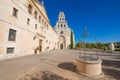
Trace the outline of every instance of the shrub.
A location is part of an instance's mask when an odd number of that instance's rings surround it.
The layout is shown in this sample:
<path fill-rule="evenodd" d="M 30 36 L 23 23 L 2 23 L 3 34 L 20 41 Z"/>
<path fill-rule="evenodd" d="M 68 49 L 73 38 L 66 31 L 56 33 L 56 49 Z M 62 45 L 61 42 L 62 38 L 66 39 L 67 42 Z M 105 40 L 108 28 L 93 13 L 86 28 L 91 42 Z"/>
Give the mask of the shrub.
<path fill-rule="evenodd" d="M 115 51 L 120 51 L 120 48 L 115 48 Z"/>

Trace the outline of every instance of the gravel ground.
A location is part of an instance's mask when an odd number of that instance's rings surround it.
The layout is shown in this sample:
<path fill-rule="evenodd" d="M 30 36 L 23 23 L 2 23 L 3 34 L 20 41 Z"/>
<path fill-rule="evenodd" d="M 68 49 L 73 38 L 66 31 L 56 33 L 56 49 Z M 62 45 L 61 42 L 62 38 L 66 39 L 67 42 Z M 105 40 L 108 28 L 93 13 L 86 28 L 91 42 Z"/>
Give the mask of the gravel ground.
<path fill-rule="evenodd" d="M 79 51 L 77 50 L 55 50 L 51 51 L 38 54 L 35 54 L 14 59 L 2 61 L 0 61 L 0 80 L 120 80 L 120 54 L 102 53 L 104 52 L 100 53 L 99 51 L 99 57 L 103 60 L 102 67 L 104 75 L 104 77 L 97 79 L 89 78 L 79 74 L 76 70 L 76 66 L 75 62 L 76 57 L 80 56 L 79 55 Z M 92 55 L 93 56 L 95 56 L 95 53 L 91 51 L 90 53 L 90 51 L 86 53 L 88 53 Z"/>

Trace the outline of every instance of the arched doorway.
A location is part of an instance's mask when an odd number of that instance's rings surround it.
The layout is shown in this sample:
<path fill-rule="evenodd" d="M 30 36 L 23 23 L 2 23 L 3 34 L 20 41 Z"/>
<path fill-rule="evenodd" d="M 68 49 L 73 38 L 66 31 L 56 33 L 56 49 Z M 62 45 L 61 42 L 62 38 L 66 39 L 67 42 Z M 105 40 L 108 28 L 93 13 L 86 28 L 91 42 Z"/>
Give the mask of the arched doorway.
<path fill-rule="evenodd" d="M 60 44 L 60 49 L 63 49 L 63 44 Z"/>
<path fill-rule="evenodd" d="M 59 38 L 59 49 L 65 49 L 66 47 L 65 41 L 65 37 L 62 35 L 60 35 Z"/>

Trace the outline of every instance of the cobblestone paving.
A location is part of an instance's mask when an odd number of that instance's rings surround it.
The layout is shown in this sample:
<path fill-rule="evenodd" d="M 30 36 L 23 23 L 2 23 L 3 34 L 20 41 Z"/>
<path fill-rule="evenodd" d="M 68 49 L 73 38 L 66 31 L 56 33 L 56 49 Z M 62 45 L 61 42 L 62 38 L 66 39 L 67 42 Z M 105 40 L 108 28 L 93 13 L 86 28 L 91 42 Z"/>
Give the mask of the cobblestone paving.
<path fill-rule="evenodd" d="M 54 51 L 44 52 L 39 54 L 35 54 L 14 59 L 2 61 L 0 61 L 0 80 L 92 80 L 94 79 L 90 78 L 80 75 L 76 70 L 76 68 L 75 61 L 76 57 L 78 57 L 79 53 L 79 51 L 77 50 L 52 50 Z M 99 53 L 101 59 L 102 57 L 103 61 L 103 71 L 105 75 L 103 78 L 97 79 L 95 80 L 119 80 L 120 78 L 120 54 L 115 54 L 103 53 Z M 93 54 L 94 52 L 90 53 L 88 54 Z"/>

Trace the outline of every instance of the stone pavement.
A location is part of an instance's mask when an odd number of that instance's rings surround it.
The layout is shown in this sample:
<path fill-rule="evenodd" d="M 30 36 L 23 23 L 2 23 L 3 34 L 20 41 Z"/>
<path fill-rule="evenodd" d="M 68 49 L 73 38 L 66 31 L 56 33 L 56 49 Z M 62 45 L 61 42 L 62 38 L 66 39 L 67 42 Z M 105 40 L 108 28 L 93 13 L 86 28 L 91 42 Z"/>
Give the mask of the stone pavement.
<path fill-rule="evenodd" d="M 74 56 L 70 55 L 74 58 L 69 59 L 70 53 L 69 55 L 69 51 L 64 54 L 63 55 L 64 51 L 59 50 L 55 50 L 53 51 L 45 52 L 44 54 L 44 52 L 39 54 L 35 54 L 27 56 L 22 57 L 20 58 L 14 59 L 3 61 L 0 62 L 0 80 L 13 80 L 19 77 L 20 76 L 21 76 L 25 73 L 39 66 L 39 67 L 43 67 L 42 66 L 43 63 L 47 64 L 51 64 L 52 63 L 47 63 L 47 61 L 50 61 L 56 63 L 64 62 L 66 58 L 66 61 L 74 61 L 74 60 L 76 56 Z M 62 59 L 61 61 L 59 60 Z M 46 67 L 45 65 L 44 68 Z M 46 62 L 43 62 L 44 61 Z"/>
<path fill-rule="evenodd" d="M 35 54 L 18 58 L 4 61 L 0 61 L 0 80 L 94 80 L 87 77 L 81 75 L 76 72 L 75 58 L 79 55 L 79 51 L 77 50 L 54 50 L 47 52 L 43 52 L 39 54 Z M 107 53 L 100 57 L 103 59 L 106 59 L 103 65 L 105 66 L 105 69 L 106 73 L 104 78 L 98 79 L 101 80 L 115 80 L 119 78 L 120 78 L 119 75 L 120 72 L 119 71 L 120 67 L 117 63 L 113 65 L 118 65 L 116 69 L 118 69 L 118 76 L 107 75 L 107 71 L 106 70 L 109 69 L 107 66 L 114 68 L 115 67 L 110 66 L 108 59 L 112 60 L 111 59 L 111 56 L 107 56 L 110 55 Z M 47 74 L 52 74 L 51 76 L 55 77 L 56 76 L 61 79 L 47 79 L 46 78 L 46 77 L 50 78 L 50 75 Z M 40 79 L 35 79 L 37 77 Z M 118 58 L 118 55 L 114 56 L 116 57 L 117 56 Z M 100 54 L 102 55 L 102 53 Z M 119 61 L 118 62 L 119 64 Z M 65 79 L 62 79 L 63 78 Z"/>

